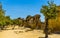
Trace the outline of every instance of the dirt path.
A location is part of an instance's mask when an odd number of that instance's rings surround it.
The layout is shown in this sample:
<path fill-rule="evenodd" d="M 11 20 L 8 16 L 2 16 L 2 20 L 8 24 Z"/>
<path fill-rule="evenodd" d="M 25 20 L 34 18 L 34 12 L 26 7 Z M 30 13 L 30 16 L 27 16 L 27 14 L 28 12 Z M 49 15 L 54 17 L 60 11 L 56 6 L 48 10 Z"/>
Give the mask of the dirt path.
<path fill-rule="evenodd" d="M 19 30 L 7 30 L 0 32 L 0 38 L 38 38 L 38 37 L 43 35 L 38 34 L 40 33 L 36 31 L 32 31 L 20 33 L 18 33 L 17 31 Z M 16 32 L 17 32 L 16 34 L 15 32 Z"/>
<path fill-rule="evenodd" d="M 35 31 L 23 32 L 19 32 L 21 33 L 17 32 L 20 30 L 6 30 L 1 32 L 0 33 L 0 38 L 33 38 L 44 37 L 44 33 L 43 35 L 42 31 L 34 30 Z M 48 36 L 51 38 L 60 38 L 60 34 L 53 34 Z M 15 34 L 15 32 L 16 32 L 16 33 Z"/>
<path fill-rule="evenodd" d="M 6 31 L 0 32 L 0 38 L 18 38 L 18 36 L 11 30 Z"/>

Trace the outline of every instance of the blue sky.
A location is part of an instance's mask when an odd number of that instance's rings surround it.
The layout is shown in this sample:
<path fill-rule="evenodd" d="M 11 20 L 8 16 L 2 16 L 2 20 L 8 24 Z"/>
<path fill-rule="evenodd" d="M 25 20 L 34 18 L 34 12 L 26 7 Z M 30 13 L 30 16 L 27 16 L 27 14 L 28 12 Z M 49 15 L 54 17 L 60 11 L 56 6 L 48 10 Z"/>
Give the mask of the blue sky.
<path fill-rule="evenodd" d="M 20 17 L 23 18 L 27 18 L 25 17 L 29 15 L 33 16 L 37 14 L 40 14 L 41 16 L 41 21 L 44 21 L 44 17 L 43 14 L 40 13 L 40 10 L 42 6 L 43 5 L 47 4 L 47 1 L 49 0 L 0 0 L 1 3 L 2 1 L 3 9 L 7 11 L 5 12 L 6 14 L 7 15 L 11 17 L 12 19 Z M 55 0 L 54 1 L 55 3 L 59 5 L 60 3 L 59 1 L 60 1 L 60 0 Z"/>

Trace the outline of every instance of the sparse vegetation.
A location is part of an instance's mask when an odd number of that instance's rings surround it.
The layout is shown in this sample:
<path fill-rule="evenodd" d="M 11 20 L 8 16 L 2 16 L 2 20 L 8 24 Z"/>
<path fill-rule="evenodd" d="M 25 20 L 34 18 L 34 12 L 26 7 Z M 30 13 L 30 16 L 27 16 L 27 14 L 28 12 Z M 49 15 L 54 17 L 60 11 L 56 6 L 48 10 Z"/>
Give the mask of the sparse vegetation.
<path fill-rule="evenodd" d="M 37 29 L 42 29 L 46 35 L 46 37 L 44 38 L 48 38 L 48 32 L 50 34 L 56 32 L 60 32 L 60 6 L 55 6 L 57 5 L 52 2 L 48 2 L 48 5 L 43 5 L 40 12 L 43 13 L 44 17 L 45 15 L 45 22 L 41 22 L 40 16 L 41 15 L 37 14 L 33 16 L 29 15 L 25 18 L 26 19 L 22 18 L 19 17 L 15 19 L 11 19 L 10 16 L 5 16 L 5 10 L 2 9 L 2 4 L 0 2 L 0 30 L 4 30 L 4 27 L 6 30 L 6 28 L 11 26 L 13 30 L 15 27 L 15 26 L 27 28 L 30 28 L 30 30 L 26 30 L 26 31 L 30 31 L 32 28 L 32 30 Z M 44 28 L 45 28 L 45 29 L 44 30 Z"/>

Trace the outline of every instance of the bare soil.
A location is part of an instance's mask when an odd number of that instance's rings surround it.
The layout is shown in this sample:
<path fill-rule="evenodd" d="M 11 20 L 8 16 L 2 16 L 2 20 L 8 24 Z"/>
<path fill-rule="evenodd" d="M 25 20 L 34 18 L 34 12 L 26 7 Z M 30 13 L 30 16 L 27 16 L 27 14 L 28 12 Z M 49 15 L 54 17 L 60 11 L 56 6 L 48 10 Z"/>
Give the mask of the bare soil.
<path fill-rule="evenodd" d="M 42 30 L 37 30 L 29 31 L 25 32 L 25 30 L 4 30 L 0 32 L 0 38 L 33 38 L 44 37 L 46 35 L 44 35 Z M 49 35 L 49 38 L 60 38 L 60 34 L 51 34 L 53 35 Z"/>

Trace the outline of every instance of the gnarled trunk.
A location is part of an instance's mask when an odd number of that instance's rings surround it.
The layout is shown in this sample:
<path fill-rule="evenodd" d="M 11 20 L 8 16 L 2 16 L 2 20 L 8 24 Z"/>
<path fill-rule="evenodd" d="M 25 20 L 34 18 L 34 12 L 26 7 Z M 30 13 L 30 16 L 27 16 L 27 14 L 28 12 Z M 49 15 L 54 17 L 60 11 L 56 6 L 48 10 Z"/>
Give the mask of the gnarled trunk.
<path fill-rule="evenodd" d="M 48 18 L 44 19 L 46 20 L 45 31 L 45 38 L 48 38 Z"/>

